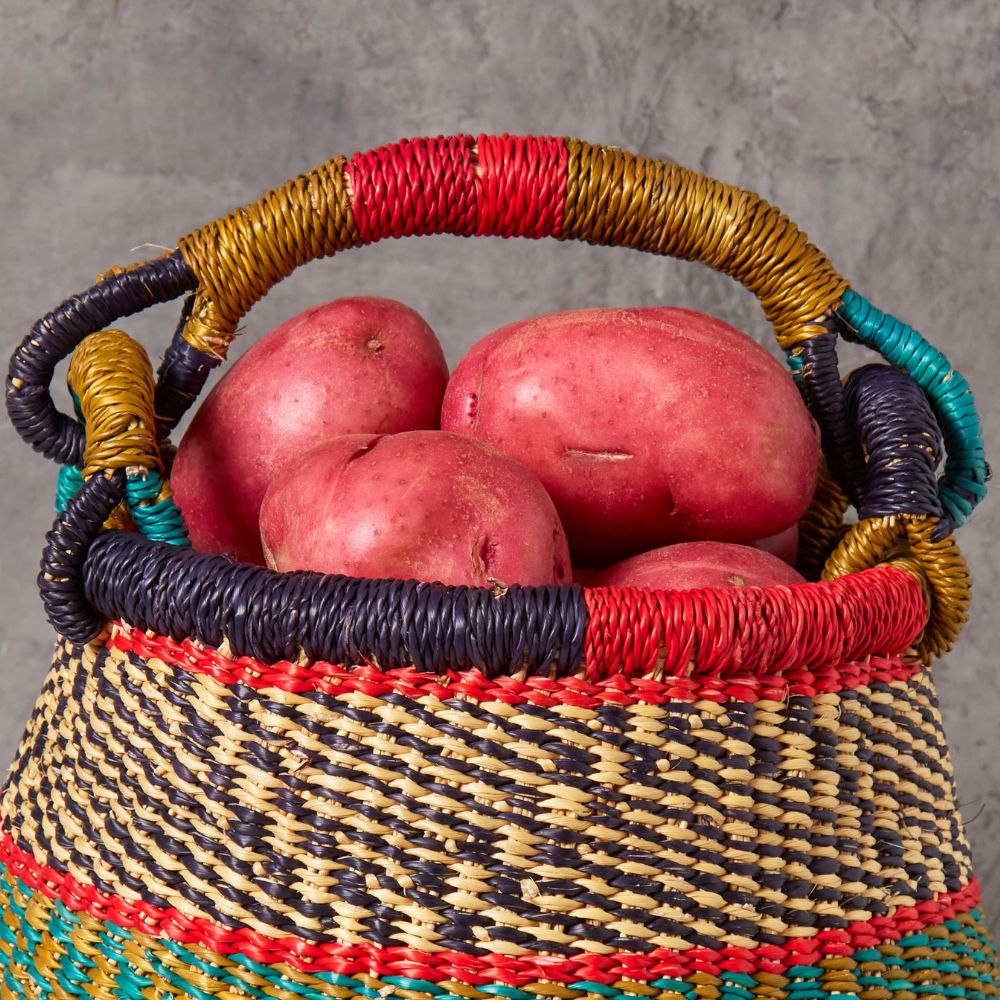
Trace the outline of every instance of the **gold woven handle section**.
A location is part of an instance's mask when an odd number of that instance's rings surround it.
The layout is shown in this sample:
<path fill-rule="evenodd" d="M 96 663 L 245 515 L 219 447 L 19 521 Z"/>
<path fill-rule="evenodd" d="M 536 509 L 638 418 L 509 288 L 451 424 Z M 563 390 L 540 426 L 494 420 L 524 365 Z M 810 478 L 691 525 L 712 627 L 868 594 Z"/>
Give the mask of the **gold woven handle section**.
<path fill-rule="evenodd" d="M 935 542 L 932 536 L 938 519 L 924 516 L 898 515 L 894 517 L 867 518 L 848 528 L 827 561 L 821 579 L 831 579 L 888 562 L 914 574 L 921 583 L 928 606 L 928 622 L 916 645 L 917 654 L 925 660 L 942 655 L 952 647 L 968 617 L 971 600 L 971 578 L 966 561 L 959 551 L 953 534 Z"/>
<path fill-rule="evenodd" d="M 85 479 L 108 470 L 141 468 L 164 471 L 157 442 L 154 403 L 155 380 L 151 363 L 143 347 L 121 330 L 109 329 L 87 336 L 73 353 L 68 374 L 69 386 L 77 398 L 86 430 L 83 474 Z"/>
<path fill-rule="evenodd" d="M 265 194 L 261 199 L 199 229 L 179 241 L 178 247 L 198 277 L 198 292 L 183 335 L 191 345 L 212 356 L 223 359 L 241 318 L 267 291 L 302 264 L 362 243 L 354 219 L 344 169 L 347 159 L 339 156 Z"/>
<path fill-rule="evenodd" d="M 649 159 L 619 150 L 570 139 L 568 191 L 561 236 L 603 245 L 623 245 L 639 250 L 699 261 L 739 281 L 758 298 L 781 346 L 786 349 L 827 330 L 818 322 L 838 304 L 848 285 L 826 257 L 790 219 L 756 193 L 724 183 L 674 163 Z"/>

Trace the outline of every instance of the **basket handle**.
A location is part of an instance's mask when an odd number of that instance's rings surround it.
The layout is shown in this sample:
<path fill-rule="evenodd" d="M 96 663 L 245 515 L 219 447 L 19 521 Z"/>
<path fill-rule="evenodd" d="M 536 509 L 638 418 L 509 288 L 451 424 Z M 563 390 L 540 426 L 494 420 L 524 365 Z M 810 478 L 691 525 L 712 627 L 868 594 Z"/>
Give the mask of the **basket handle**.
<path fill-rule="evenodd" d="M 887 355 L 892 362 L 915 376 L 931 401 L 945 434 L 949 456 L 941 491 L 951 518 L 959 525 L 984 494 L 988 474 L 977 417 L 966 381 L 914 330 L 875 310 L 852 290 L 794 223 L 757 195 L 678 166 L 571 139 L 464 135 L 402 141 L 347 158 L 337 157 L 181 240 L 177 252 L 124 271 L 116 269 L 90 290 L 72 298 L 38 322 L 13 355 L 6 389 L 7 407 L 16 428 L 37 450 L 64 464 L 80 464 L 84 438 L 78 424 L 57 411 L 47 390 L 55 367 L 88 334 L 152 304 L 198 289 L 158 373 L 157 412 L 161 436 L 167 435 L 223 356 L 243 314 L 278 281 L 306 261 L 388 237 L 449 232 L 460 235 L 545 236 L 623 246 L 702 262 L 736 278 L 758 297 L 817 420 L 833 473 L 856 501 L 861 461 L 854 442 L 843 434 L 843 406 L 832 348 L 837 327 Z"/>
<path fill-rule="evenodd" d="M 14 354 L 7 384 L 7 405 L 14 425 L 37 450 L 72 466 L 84 462 L 83 427 L 55 410 L 48 388 L 55 365 L 91 332 L 150 304 L 194 290 L 159 374 L 156 396 L 158 434 L 164 438 L 225 353 L 242 316 L 277 282 L 306 261 L 388 237 L 442 233 L 576 239 L 698 260 L 741 281 L 758 298 L 820 427 L 830 468 L 856 506 L 864 502 L 865 463 L 849 421 L 834 351 L 838 331 L 863 341 L 913 376 L 928 398 L 944 433 L 949 458 L 938 491 L 945 511 L 934 537 L 960 523 L 984 494 L 988 476 L 979 424 L 967 383 L 915 330 L 874 309 L 852 290 L 824 256 L 791 221 L 757 195 L 678 166 L 571 139 L 464 135 L 402 141 L 348 158 L 338 157 L 182 239 L 176 253 L 123 271 L 117 269 L 40 321 Z"/>
<path fill-rule="evenodd" d="M 643 158 L 621 150 L 555 138 L 461 135 L 404 141 L 347 158 L 334 159 L 179 241 L 180 251 L 198 278 L 199 294 L 184 335 L 190 344 L 209 355 L 224 353 L 242 316 L 276 283 L 306 261 L 389 237 L 435 234 L 552 237 L 623 246 L 702 262 L 737 279 L 758 297 L 783 349 L 823 332 L 818 320 L 835 308 L 848 284 L 790 220 L 758 196 L 671 163 Z"/>

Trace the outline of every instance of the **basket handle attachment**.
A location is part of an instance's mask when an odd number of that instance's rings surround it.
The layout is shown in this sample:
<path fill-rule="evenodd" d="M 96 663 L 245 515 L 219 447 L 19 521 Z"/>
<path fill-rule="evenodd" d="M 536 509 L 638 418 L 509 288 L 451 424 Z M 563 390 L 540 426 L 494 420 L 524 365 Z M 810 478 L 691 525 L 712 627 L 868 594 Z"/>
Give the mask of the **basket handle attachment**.
<path fill-rule="evenodd" d="M 125 471 L 123 506 L 115 512 L 112 527 L 138 530 L 155 540 L 188 545 L 187 532 L 180 511 L 174 503 L 157 436 L 154 409 L 154 379 L 151 365 L 143 347 L 121 330 L 109 329 L 88 336 L 73 354 L 68 373 L 68 382 L 85 440 L 81 465 L 61 467 L 56 509 L 62 510 L 84 481 L 119 470 Z"/>
<path fill-rule="evenodd" d="M 929 619 L 914 648 L 925 661 L 950 650 L 968 617 L 971 595 L 971 579 L 966 562 L 959 552 L 936 478 L 936 470 L 943 456 L 942 434 L 927 397 L 913 378 L 896 368 L 885 365 L 867 365 L 853 372 L 846 381 L 846 393 L 849 415 L 867 457 L 863 499 L 858 509 L 859 521 L 841 531 L 823 568 L 822 579 L 834 578 L 888 562 L 913 573 L 923 586 Z"/>

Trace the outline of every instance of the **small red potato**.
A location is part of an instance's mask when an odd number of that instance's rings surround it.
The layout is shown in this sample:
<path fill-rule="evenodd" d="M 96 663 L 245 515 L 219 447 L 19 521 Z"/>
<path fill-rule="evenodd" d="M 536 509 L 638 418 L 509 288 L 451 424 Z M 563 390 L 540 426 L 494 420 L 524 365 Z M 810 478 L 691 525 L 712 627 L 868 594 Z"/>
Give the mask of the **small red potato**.
<path fill-rule="evenodd" d="M 431 431 L 415 431 L 392 435 L 350 435 L 333 439 L 313 450 L 274 481 L 264 496 L 259 525 L 268 566 L 280 570 L 308 570 L 362 577 L 409 579 L 487 587 L 496 583 L 538 585 L 569 582 L 571 572 L 567 544 L 555 507 L 535 475 L 488 445 L 455 435 Z"/>
<path fill-rule="evenodd" d="M 639 554 L 610 567 L 599 574 L 595 585 L 677 590 L 683 589 L 742 587 L 765 587 L 775 585 L 787 585 L 806 582 L 804 578 L 785 562 L 771 554 L 752 547 L 737 544 L 704 541 L 675 544 Z"/>
<path fill-rule="evenodd" d="M 552 497 L 565 525 L 575 566 L 600 566 L 670 542 L 712 539 L 744 543 L 783 531 L 801 517 L 812 498 L 818 455 L 817 431 L 791 379 L 775 359 L 746 335 L 712 316 L 677 308 L 587 310 L 550 315 L 515 323 L 485 337 L 462 359 L 451 377 L 442 406 L 441 428 L 490 443 L 536 473 Z"/>
<path fill-rule="evenodd" d="M 239 561 L 263 563 L 258 526 L 260 503 L 269 484 L 308 450 L 327 439 L 350 433 L 388 433 L 437 427 L 440 403 L 449 371 L 437 336 L 418 314 L 401 303 L 384 298 L 352 297 L 329 302 L 294 316 L 261 339 L 238 360 L 208 395 L 180 444 L 172 472 L 173 493 L 186 518 L 194 548 L 207 552 L 227 553 Z"/>

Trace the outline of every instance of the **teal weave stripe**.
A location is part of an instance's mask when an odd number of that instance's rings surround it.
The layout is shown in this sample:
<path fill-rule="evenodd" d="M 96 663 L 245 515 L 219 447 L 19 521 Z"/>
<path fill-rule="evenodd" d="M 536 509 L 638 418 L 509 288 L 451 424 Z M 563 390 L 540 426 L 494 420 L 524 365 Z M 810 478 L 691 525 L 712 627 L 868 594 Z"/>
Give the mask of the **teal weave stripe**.
<path fill-rule="evenodd" d="M 128 476 L 125 485 L 126 503 L 136 525 L 142 533 L 153 540 L 166 542 L 173 545 L 186 546 L 190 544 L 186 527 L 180 510 L 170 496 L 160 502 L 156 499 L 162 486 L 162 479 L 157 471 L 150 469 L 142 475 Z"/>
<path fill-rule="evenodd" d="M 988 472 L 980 423 L 969 384 L 963 376 L 952 368 L 944 355 L 926 341 L 918 331 L 876 308 L 854 291 L 847 289 L 837 310 L 838 317 L 855 333 L 858 341 L 881 353 L 889 362 L 907 372 L 926 393 L 937 416 L 944 436 L 947 458 L 943 476 L 939 486 L 942 503 L 956 525 L 960 526 L 985 495 Z"/>
<path fill-rule="evenodd" d="M 55 505 L 56 513 L 63 513 L 69 501 L 81 487 L 83 482 L 82 471 L 77 466 L 60 466 L 57 482 Z"/>
<path fill-rule="evenodd" d="M 130 513 L 141 533 L 154 540 L 180 546 L 190 545 L 186 526 L 181 512 L 172 498 L 156 501 L 163 481 L 157 470 L 150 470 L 127 476 L 125 486 L 125 500 Z M 65 510 L 68 502 L 83 484 L 82 472 L 78 467 L 62 466 L 57 481 L 55 508 L 60 513 Z"/>
<path fill-rule="evenodd" d="M 326 1000 L 331 986 L 371 1000 L 401 1000 L 403 992 L 420 992 L 440 1000 L 463 1000 L 440 984 L 403 976 L 383 977 L 380 981 L 399 992 L 375 988 L 351 976 L 332 972 L 312 973 L 313 985 L 294 981 L 277 967 L 266 965 L 240 954 L 228 956 L 227 968 L 200 957 L 183 944 L 167 939 L 157 939 L 157 951 L 147 947 L 142 968 L 129 963 L 125 950 L 135 939 L 131 932 L 105 921 L 90 947 L 108 959 L 116 984 L 110 995 L 121 1000 L 143 1000 L 154 987 L 154 976 L 171 986 L 172 993 L 160 992 L 161 999 L 215 1000 L 220 992 L 233 990 L 254 1000 L 269 1000 L 280 991 L 310 1000 Z M 46 931 L 64 954 L 54 966 L 49 948 L 49 965 L 55 977 L 44 981 L 35 964 L 45 936 L 33 927 L 24 908 L 16 903 L 16 897 L 32 898 L 32 890 L 0 868 L 0 914 L 6 908 L 6 919 L 0 919 L 0 983 L 15 997 L 31 1000 L 48 996 L 57 988 L 82 999 L 89 996 L 90 974 L 96 964 L 74 944 L 82 930 L 81 919 L 58 900 L 51 905 Z M 896 943 L 901 947 L 919 947 L 944 952 L 940 959 L 929 957 L 909 960 L 884 954 L 877 947 L 858 950 L 852 957 L 857 963 L 880 963 L 887 971 L 874 975 L 857 971 L 854 976 L 859 988 L 982 1000 L 989 995 L 976 988 L 937 984 L 933 972 L 943 977 L 957 973 L 990 989 L 996 980 L 990 975 L 959 967 L 953 956 L 958 953 L 993 968 L 996 950 L 982 933 L 955 920 L 944 923 L 947 930 L 964 934 L 965 947 L 925 934 L 912 934 Z M 854 997 L 856 993 L 831 993 L 831 985 L 823 981 L 824 969 L 802 964 L 785 971 L 789 981 L 782 994 L 791 1000 L 828 1000 L 831 996 Z M 750 974 L 722 971 L 718 988 L 720 1000 L 753 1000 L 758 983 Z M 540 983 L 530 990 L 499 984 L 477 986 L 481 992 L 508 1000 L 541 1000 L 552 995 Z M 635 1000 L 636 995 L 605 984 L 584 981 L 569 983 L 569 989 L 612 1000 Z M 684 979 L 661 977 L 648 985 L 695 1000 L 698 987 Z M 212 984 L 211 991 L 200 988 L 191 980 L 204 978 Z M 921 973 L 917 982 L 904 977 L 903 973 Z M 263 980 L 266 988 L 251 980 Z M 167 962 L 164 950 L 173 957 Z"/>

